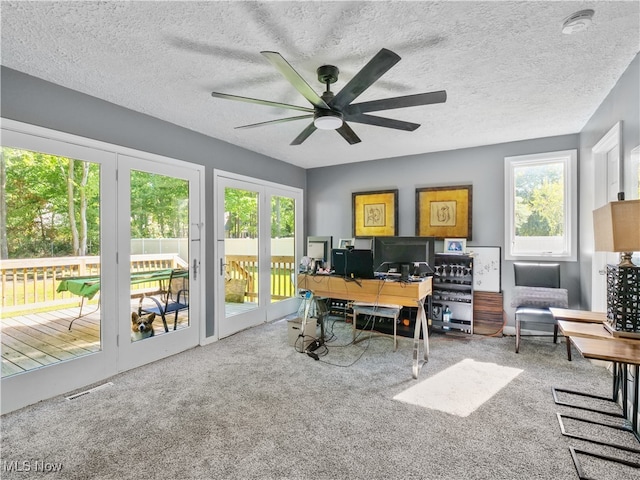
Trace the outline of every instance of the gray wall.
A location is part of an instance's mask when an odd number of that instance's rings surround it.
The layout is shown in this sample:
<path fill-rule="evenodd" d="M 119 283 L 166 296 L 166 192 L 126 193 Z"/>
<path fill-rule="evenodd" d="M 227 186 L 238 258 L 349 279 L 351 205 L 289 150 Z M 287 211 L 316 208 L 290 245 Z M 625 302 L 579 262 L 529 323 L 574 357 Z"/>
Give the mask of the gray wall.
<path fill-rule="evenodd" d="M 2 117 L 110 143 L 198 164 L 296 187 L 304 188 L 306 180 L 306 170 L 175 125 L 42 80 L 5 67 L 1 67 L 1 113 Z"/>
<path fill-rule="evenodd" d="M 213 245 L 214 206 L 213 175 L 214 168 L 304 189 L 306 185 L 306 173 L 303 169 L 160 120 L 7 68 L 1 67 L 1 106 L 0 115 L 5 118 L 105 142 L 165 156 L 206 166 L 206 210 L 205 224 L 209 246 Z M 214 294 L 206 291 L 207 335 L 213 335 Z M 214 278 L 216 270 L 213 255 L 209 255 L 205 267 L 209 279 Z M 213 289 L 213 282 L 209 282 L 208 288 Z M 212 247 L 205 247 L 212 253 Z"/>
<path fill-rule="evenodd" d="M 583 308 L 591 309 L 591 295 L 592 283 L 591 272 L 594 243 L 593 238 L 593 232 L 592 211 L 594 207 L 593 200 L 593 192 L 595 184 L 594 172 L 595 166 L 591 148 L 618 122 L 622 120 L 622 127 L 623 183 L 627 188 L 629 184 L 628 178 L 631 174 L 629 166 L 631 150 L 640 144 L 640 55 L 637 55 L 618 82 L 583 128 L 580 135 L 580 207 L 580 232 L 581 244 L 580 248 L 581 280 L 582 295 L 584 299 Z"/>
<path fill-rule="evenodd" d="M 317 169 L 305 170 L 156 119 L 3 67 L 1 71 L 1 113 L 3 117 L 203 165 L 207 168 L 207 206 L 213 206 L 213 167 L 266 180 L 306 189 L 306 235 L 332 235 L 335 239 L 352 236 L 351 213 L 351 192 L 395 188 L 399 189 L 399 235 L 415 235 L 415 188 L 427 186 L 473 184 L 473 239 L 471 245 L 504 247 L 503 161 L 506 156 L 579 148 L 580 220 L 579 262 L 563 263 L 563 285 L 570 289 L 570 305 L 589 308 L 591 289 L 591 265 L 592 235 L 590 194 L 594 185 L 591 147 L 618 121 L 623 120 L 623 159 L 628 163 L 630 150 L 640 143 L 639 96 L 639 60 L 637 55 L 628 69 L 579 134 L 360 163 Z M 506 307 L 508 314 L 513 276 L 511 262 L 503 262 L 502 268 Z M 212 208 L 207 208 L 208 238 L 212 239 Z M 213 319 L 213 295 L 208 295 L 208 324 Z M 206 268 L 211 275 L 215 270 L 211 257 Z"/>
<path fill-rule="evenodd" d="M 560 150 L 577 149 L 579 145 L 579 134 L 569 135 L 472 148 L 329 167 L 308 170 L 307 184 L 308 212 L 307 224 L 309 235 L 332 235 L 334 239 L 352 236 L 352 192 L 389 189 L 399 189 L 399 236 L 415 236 L 415 188 L 425 187 L 473 184 L 472 239 L 467 245 L 504 247 L 504 157 Z M 579 262 L 562 262 L 562 286 L 569 289 L 571 306 L 580 306 Z M 514 284 L 512 262 L 502 260 L 502 288 L 504 292 L 504 305 L 512 324 L 514 310 L 510 308 L 511 288 Z M 436 251 L 442 251 L 442 240 L 436 244 Z"/>
<path fill-rule="evenodd" d="M 578 148 L 579 200 L 579 262 L 562 262 L 562 285 L 569 290 L 569 300 L 572 307 L 589 309 L 591 302 L 591 260 L 593 248 L 593 229 L 591 217 L 593 206 L 594 168 L 591 149 L 616 122 L 622 121 L 622 146 L 626 176 L 630 175 L 628 166 L 632 149 L 640 143 L 640 60 L 638 54 L 623 75 L 586 124 L 581 132 L 571 135 L 466 149 L 337 166 L 309 170 L 307 179 L 308 235 L 332 235 L 334 239 L 352 236 L 351 192 L 397 188 L 399 192 L 399 235 L 415 235 L 415 187 L 466 184 L 473 184 L 473 240 L 468 244 L 479 246 L 501 246 L 504 250 L 504 157 L 567 149 Z M 513 310 L 510 306 L 511 292 L 514 283 L 512 262 L 502 261 L 502 285 L 505 309 L 509 317 L 509 323 L 513 325 Z M 441 241 L 436 247 L 436 251 L 442 248 Z"/>

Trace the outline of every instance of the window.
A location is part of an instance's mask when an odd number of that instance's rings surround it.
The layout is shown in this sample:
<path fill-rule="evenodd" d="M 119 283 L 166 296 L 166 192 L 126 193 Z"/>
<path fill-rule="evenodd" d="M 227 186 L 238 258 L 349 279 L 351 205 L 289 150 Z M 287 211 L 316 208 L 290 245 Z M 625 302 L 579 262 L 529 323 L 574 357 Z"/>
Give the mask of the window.
<path fill-rule="evenodd" d="M 511 157 L 505 157 L 505 204 L 506 208 L 505 223 L 505 259 L 510 260 L 522 259 L 537 260 L 576 260 L 576 239 L 575 228 L 577 216 L 577 150 L 562 151 Z"/>

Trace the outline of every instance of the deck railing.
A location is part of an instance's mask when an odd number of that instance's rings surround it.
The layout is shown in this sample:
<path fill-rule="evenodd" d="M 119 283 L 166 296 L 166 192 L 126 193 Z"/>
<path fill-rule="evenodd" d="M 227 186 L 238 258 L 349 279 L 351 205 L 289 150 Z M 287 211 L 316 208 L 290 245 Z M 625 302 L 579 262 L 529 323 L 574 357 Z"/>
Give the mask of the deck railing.
<path fill-rule="evenodd" d="M 3 312 L 13 312 L 21 310 L 45 308 L 71 304 L 79 301 L 79 297 L 67 292 L 57 292 L 58 284 L 63 278 L 96 275 L 100 275 L 100 256 L 82 256 L 80 257 L 63 257 L 1 260 L 0 264 L 1 304 Z M 273 256 L 271 263 L 271 300 L 279 300 L 296 296 L 292 278 L 295 265 L 294 256 Z M 257 272 L 257 257 L 228 255 L 226 259 L 227 265 L 227 273 L 233 278 L 246 280 L 245 298 L 249 301 L 256 301 L 258 293 Z M 171 268 L 188 268 L 187 263 L 175 254 L 141 254 L 131 256 L 131 272 L 139 272 Z M 132 289 L 144 289 L 150 287 L 146 284 L 132 285 Z"/>
<path fill-rule="evenodd" d="M 45 308 L 71 304 L 80 299 L 69 292 L 57 292 L 58 285 L 62 279 L 71 277 L 100 275 L 100 256 L 77 256 L 75 257 L 61 257 L 26 259 L 14 259 L 4 260 L 0 263 L 1 303 L 3 312 L 14 312 L 20 310 Z M 131 256 L 131 272 L 139 272 L 171 268 L 188 268 L 188 264 L 175 254 L 141 254 Z M 145 284 L 132 285 L 132 289 L 144 289 L 150 287 Z"/>
<path fill-rule="evenodd" d="M 270 278 L 270 283 L 271 301 L 280 300 L 293 297 L 296 291 L 293 281 L 293 277 L 295 266 L 295 260 L 293 256 L 272 256 L 270 266 L 271 273 Z M 258 264 L 258 260 L 257 256 L 251 255 L 226 255 L 226 272 L 229 278 L 234 279 L 244 280 L 246 285 L 245 296 L 246 300 L 256 302 L 258 297 L 258 285 L 257 280 Z"/>

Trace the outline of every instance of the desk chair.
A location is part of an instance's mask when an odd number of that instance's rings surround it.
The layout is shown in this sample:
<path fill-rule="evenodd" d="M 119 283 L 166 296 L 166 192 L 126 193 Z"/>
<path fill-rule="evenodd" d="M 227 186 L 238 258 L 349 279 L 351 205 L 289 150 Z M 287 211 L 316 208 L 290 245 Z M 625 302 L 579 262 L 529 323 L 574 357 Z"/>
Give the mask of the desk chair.
<path fill-rule="evenodd" d="M 519 352 L 521 333 L 521 323 L 528 323 L 554 325 L 554 343 L 557 343 L 558 325 L 556 320 L 550 311 L 550 307 L 568 308 L 568 293 L 566 289 L 560 288 L 560 263 L 546 263 L 514 262 L 515 285 L 514 294 L 511 305 L 515 308 L 516 340 L 515 353 Z"/>
<path fill-rule="evenodd" d="M 169 331 L 166 318 L 167 314 L 174 313 L 174 326 L 173 331 L 177 329 L 178 314 L 181 311 L 189 308 L 189 292 L 188 287 L 189 281 L 188 272 L 184 270 L 172 270 L 167 285 L 167 290 L 161 293 L 160 297 L 143 295 L 140 299 L 138 309 L 138 314 L 147 313 L 155 313 L 161 317 L 165 331 Z M 145 299 L 152 302 L 151 306 L 144 306 Z"/>

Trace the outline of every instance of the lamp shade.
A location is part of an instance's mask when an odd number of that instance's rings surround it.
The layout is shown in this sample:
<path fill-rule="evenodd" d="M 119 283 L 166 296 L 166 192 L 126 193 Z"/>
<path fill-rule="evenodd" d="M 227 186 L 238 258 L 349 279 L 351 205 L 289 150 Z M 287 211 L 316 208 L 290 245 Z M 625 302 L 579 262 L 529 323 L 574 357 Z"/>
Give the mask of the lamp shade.
<path fill-rule="evenodd" d="M 640 200 L 628 200 L 626 201 L 614 201 L 609 203 L 604 206 L 593 211 L 593 216 L 595 240 L 595 251 L 622 252 L 629 252 L 640 251 Z"/>

